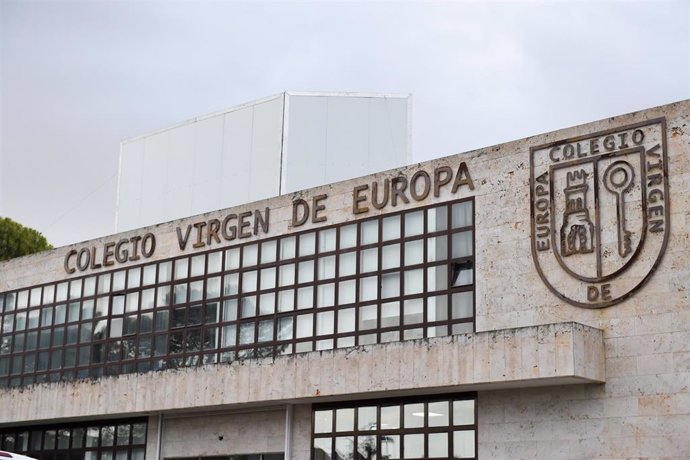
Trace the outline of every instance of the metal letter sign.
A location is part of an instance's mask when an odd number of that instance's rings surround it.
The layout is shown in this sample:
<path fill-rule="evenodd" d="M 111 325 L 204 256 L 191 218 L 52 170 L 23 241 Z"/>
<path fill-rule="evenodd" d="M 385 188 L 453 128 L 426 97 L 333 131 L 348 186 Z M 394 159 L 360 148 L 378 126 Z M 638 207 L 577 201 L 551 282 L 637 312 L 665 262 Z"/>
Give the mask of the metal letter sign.
<path fill-rule="evenodd" d="M 590 308 L 601 308 L 623 301 L 646 282 L 661 260 L 669 235 L 669 201 L 666 144 L 666 127 L 664 118 L 530 148 L 531 225 L 532 251 L 535 265 L 543 281 L 560 298 L 574 305 Z"/>

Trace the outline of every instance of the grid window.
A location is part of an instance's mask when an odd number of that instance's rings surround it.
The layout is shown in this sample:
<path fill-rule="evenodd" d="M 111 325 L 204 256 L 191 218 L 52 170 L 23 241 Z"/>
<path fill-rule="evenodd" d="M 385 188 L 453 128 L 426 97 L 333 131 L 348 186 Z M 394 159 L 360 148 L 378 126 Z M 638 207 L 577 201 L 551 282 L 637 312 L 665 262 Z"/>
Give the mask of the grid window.
<path fill-rule="evenodd" d="M 147 419 L 112 420 L 106 423 L 90 422 L 44 426 L 23 427 L 0 429 L 0 450 L 12 451 L 27 456 L 44 460 L 59 460 L 69 458 L 100 459 L 111 458 L 117 458 L 121 460 L 143 460 L 145 456 L 147 427 Z"/>
<path fill-rule="evenodd" d="M 0 293 L 0 388 L 120 374 L 258 357 L 466 333 L 474 330 L 474 238 L 473 199 L 465 199 L 262 240 L 124 269 L 4 293 Z"/>
<path fill-rule="evenodd" d="M 312 416 L 312 460 L 323 460 L 335 458 L 380 459 L 444 459 L 453 458 L 476 459 L 476 395 L 471 394 L 449 396 L 419 397 L 400 399 L 378 400 L 374 403 L 365 401 L 358 403 L 342 403 L 315 405 Z"/>

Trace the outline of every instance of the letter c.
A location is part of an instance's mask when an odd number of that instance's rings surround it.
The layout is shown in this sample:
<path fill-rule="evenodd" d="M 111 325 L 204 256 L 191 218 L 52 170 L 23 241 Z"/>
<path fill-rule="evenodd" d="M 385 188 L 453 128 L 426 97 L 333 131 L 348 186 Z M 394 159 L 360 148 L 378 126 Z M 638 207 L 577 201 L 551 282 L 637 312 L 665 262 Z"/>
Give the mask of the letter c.
<path fill-rule="evenodd" d="M 73 249 L 69 251 L 65 257 L 64 264 L 65 271 L 69 274 L 75 273 L 76 269 L 74 268 L 69 266 L 70 260 L 71 258 L 77 254 L 77 251 Z"/>

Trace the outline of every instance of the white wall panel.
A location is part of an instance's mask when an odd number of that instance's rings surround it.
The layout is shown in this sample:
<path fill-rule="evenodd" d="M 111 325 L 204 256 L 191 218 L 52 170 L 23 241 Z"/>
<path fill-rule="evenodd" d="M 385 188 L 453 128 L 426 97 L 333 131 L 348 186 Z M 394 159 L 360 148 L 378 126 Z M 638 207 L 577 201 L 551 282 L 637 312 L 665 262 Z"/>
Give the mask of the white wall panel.
<path fill-rule="evenodd" d="M 132 142 L 122 144 L 121 149 L 120 168 L 118 186 L 118 196 L 117 229 L 122 229 L 133 228 L 132 225 L 136 225 L 139 220 L 140 212 L 140 202 L 142 182 L 142 170 L 140 166 L 143 161 L 145 143 L 143 139 L 139 139 Z"/>
<path fill-rule="evenodd" d="M 281 193 L 285 193 L 289 184 L 291 191 L 307 188 L 313 182 L 315 177 L 321 178 L 325 177 L 328 127 L 328 97 L 290 96 L 288 104 L 288 124 L 286 144 L 283 148 L 284 155 L 283 160 L 287 163 L 283 165 L 283 181 Z"/>
<path fill-rule="evenodd" d="M 254 111 L 252 105 L 224 114 L 224 127 L 223 150 L 221 170 L 221 196 L 223 201 L 230 199 L 238 200 L 242 203 L 250 201 L 250 172 L 251 164 L 249 160 L 249 155 L 252 146 L 253 118 Z"/>
<path fill-rule="evenodd" d="M 325 183 L 355 177 L 362 175 L 361 170 L 367 163 L 369 159 L 368 144 L 369 129 L 368 98 L 328 97 L 328 113 L 326 166 Z"/>
<path fill-rule="evenodd" d="M 141 166 L 143 171 L 142 178 L 141 207 L 140 216 L 146 216 L 153 222 L 158 222 L 162 219 L 165 219 L 165 195 L 168 188 L 168 176 L 167 171 L 169 163 L 166 159 L 166 154 L 169 150 L 170 138 L 169 132 L 165 131 L 144 139 L 144 153 Z"/>
<path fill-rule="evenodd" d="M 252 138 L 252 148 L 250 158 L 250 201 L 271 197 L 279 194 L 280 172 L 280 156 L 282 141 L 283 111 L 283 102 L 281 98 L 262 103 L 254 106 L 254 118 Z"/>
<path fill-rule="evenodd" d="M 283 93 L 193 120 L 123 143 L 121 149 L 121 175 L 118 192 L 118 232 L 250 202 L 289 192 L 347 179 L 406 164 L 409 157 L 408 132 L 408 97 L 398 96 L 326 93 Z"/>

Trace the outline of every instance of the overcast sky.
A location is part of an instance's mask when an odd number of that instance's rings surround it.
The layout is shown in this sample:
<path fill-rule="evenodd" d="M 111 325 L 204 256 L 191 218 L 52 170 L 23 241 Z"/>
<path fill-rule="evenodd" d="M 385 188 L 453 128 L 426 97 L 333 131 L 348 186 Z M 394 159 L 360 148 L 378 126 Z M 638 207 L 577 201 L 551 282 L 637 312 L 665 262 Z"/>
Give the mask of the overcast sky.
<path fill-rule="evenodd" d="M 56 247 L 114 232 L 119 142 L 194 117 L 284 91 L 345 91 L 413 93 L 413 159 L 421 161 L 667 103 L 690 98 L 690 1 L 457 2 L 314 2 L 252 2 L 54 1 L 0 0 L 0 214 L 40 230 Z"/>

